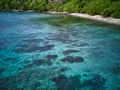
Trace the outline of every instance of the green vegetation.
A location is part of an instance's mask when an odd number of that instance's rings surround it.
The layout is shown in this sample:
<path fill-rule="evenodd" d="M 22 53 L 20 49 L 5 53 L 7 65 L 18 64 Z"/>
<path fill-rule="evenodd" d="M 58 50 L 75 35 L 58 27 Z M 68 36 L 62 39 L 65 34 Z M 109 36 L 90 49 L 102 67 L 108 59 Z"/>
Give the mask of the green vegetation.
<path fill-rule="evenodd" d="M 45 11 L 66 11 L 72 13 L 70 12 L 74 12 L 87 13 L 93 15 L 97 15 L 97 14 L 107 17 L 111 17 L 120 18 L 120 0 L 11 0 L 13 1 L 9 0 L 0 0 L 0 11 L 6 11 L 15 9 L 18 10 L 28 10 Z"/>

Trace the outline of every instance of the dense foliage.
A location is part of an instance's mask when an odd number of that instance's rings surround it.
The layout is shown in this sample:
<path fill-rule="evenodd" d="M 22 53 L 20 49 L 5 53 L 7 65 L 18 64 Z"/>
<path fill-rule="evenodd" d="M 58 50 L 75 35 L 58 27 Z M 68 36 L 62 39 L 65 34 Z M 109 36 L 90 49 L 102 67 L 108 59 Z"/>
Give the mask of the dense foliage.
<path fill-rule="evenodd" d="M 111 16 L 111 17 L 120 18 L 120 0 L 0 0 L 0 9 L 1 11 L 10 10 L 16 9 L 17 10 L 28 10 L 45 11 L 49 10 L 58 11 L 66 11 L 71 13 L 72 12 L 76 12 L 87 13 L 93 15 L 97 15 L 97 14 L 108 17 Z M 61 2 L 56 2 L 59 1 Z"/>

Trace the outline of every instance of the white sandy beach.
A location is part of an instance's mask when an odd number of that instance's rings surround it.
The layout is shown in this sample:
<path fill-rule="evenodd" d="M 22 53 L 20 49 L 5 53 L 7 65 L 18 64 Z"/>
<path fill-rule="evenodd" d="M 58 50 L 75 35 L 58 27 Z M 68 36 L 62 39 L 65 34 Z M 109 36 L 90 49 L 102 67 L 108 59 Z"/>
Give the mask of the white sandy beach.
<path fill-rule="evenodd" d="M 94 15 L 94 16 L 87 14 L 75 13 L 71 13 L 70 15 L 78 17 L 90 19 L 104 22 L 114 24 L 120 25 L 120 19 L 118 19 L 110 17 L 105 17 L 98 15 Z"/>
<path fill-rule="evenodd" d="M 70 14 L 67 12 L 61 12 L 51 11 L 47 11 L 47 13 L 54 14 Z"/>
<path fill-rule="evenodd" d="M 78 13 L 70 13 L 70 14 L 67 12 L 60 12 L 52 11 L 48 11 L 48 13 L 53 14 L 66 14 L 77 17 L 89 19 L 95 20 L 99 21 L 113 24 L 120 25 L 120 19 L 116 18 L 108 17 L 104 17 L 99 15 L 95 15 L 93 16 L 88 14 Z"/>

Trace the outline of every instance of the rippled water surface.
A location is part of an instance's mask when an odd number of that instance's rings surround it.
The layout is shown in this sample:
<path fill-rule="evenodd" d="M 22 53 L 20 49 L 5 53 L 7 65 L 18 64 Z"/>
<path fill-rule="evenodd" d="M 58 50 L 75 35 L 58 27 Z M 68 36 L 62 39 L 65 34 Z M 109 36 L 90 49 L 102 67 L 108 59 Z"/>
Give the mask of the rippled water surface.
<path fill-rule="evenodd" d="M 1 12 L 0 15 L 0 90 L 120 90 L 120 26 L 108 24 L 90 20 L 78 18 L 73 17 L 65 15 L 55 15 L 35 13 L 23 13 Z"/>

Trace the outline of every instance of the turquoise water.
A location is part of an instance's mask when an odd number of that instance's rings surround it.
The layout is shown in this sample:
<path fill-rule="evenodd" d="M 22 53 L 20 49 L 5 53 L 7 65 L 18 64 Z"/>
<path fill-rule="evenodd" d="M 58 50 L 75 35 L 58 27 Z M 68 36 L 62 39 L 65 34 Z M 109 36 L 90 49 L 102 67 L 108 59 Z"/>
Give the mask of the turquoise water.
<path fill-rule="evenodd" d="M 1 12 L 0 15 L 0 90 L 120 90 L 120 26 L 108 24 L 90 20 L 73 17 L 69 16 L 59 15 L 55 15 L 35 13 L 23 13 Z"/>

